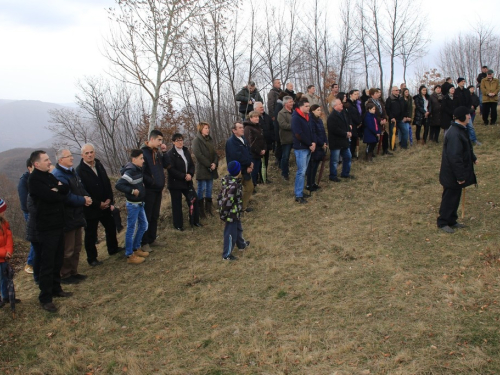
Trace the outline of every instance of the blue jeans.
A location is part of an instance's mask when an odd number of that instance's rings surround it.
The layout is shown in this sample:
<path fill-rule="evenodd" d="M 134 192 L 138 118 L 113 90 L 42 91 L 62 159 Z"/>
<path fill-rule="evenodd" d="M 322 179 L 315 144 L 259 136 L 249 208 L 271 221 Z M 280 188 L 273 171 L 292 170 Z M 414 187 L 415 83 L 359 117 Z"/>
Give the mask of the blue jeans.
<path fill-rule="evenodd" d="M 469 137 L 472 143 L 477 142 L 477 139 L 474 127 L 472 123 L 472 120 L 470 120 L 466 127 L 468 131 Z"/>
<path fill-rule="evenodd" d="M 294 150 L 295 155 L 296 159 L 297 169 L 294 188 L 295 198 L 303 197 L 303 192 L 307 168 L 311 155 L 311 151 L 308 149 L 302 149 L 298 150 Z"/>
<path fill-rule="evenodd" d="M 34 252 L 32 243 L 30 246 L 30 250 L 27 259 L 27 265 L 32 266 L 33 266 L 35 253 Z M 29 217 L 29 214 L 23 212 L 26 223 L 27 222 Z"/>
<path fill-rule="evenodd" d="M 223 253 L 222 255 L 224 259 L 229 256 L 236 245 L 240 249 L 244 249 L 246 246 L 246 244 L 242 234 L 243 230 L 240 220 L 236 220 L 232 222 L 225 222 L 224 235 Z"/>
<path fill-rule="evenodd" d="M 0 282 L 1 296 L 3 300 L 7 299 L 9 298 L 7 285 L 7 281 L 6 277 L 3 277 L 4 272 L 6 272 L 7 268 L 7 262 L 2 262 L 4 263 L 0 263 Z"/>
<path fill-rule="evenodd" d="M 197 180 L 197 185 L 198 183 L 197 189 L 197 193 L 198 199 L 208 198 L 212 198 L 212 197 L 213 178 L 208 180 Z M 205 191 L 205 195 L 203 194 Z"/>
<path fill-rule="evenodd" d="M 282 147 L 282 153 L 281 164 L 282 176 L 287 177 L 289 176 L 289 161 L 290 153 L 292 148 L 292 144 L 283 144 Z"/>
<path fill-rule="evenodd" d="M 133 250 L 140 248 L 143 235 L 146 231 L 148 227 L 148 223 L 144 209 L 144 203 L 134 203 L 126 202 L 127 214 L 127 228 L 125 236 L 125 254 L 127 257 L 133 254 Z M 137 225 L 137 232 L 136 229 L 136 223 Z"/>
<path fill-rule="evenodd" d="M 397 123 L 397 127 L 400 135 L 401 135 L 401 146 L 404 150 L 405 149 L 408 147 L 408 125 L 402 121 L 398 121 Z"/>
<path fill-rule="evenodd" d="M 330 173 L 329 178 L 332 179 L 337 177 L 337 168 L 340 156 L 342 156 L 343 161 L 342 162 L 342 168 L 341 177 L 348 177 L 350 172 L 352 155 L 349 148 L 339 149 L 331 150 L 330 159 Z"/>
<path fill-rule="evenodd" d="M 252 181 L 255 187 L 257 184 L 257 182 L 259 174 L 261 170 L 262 164 L 262 159 L 260 158 L 256 159 L 252 158 L 253 165 L 253 169 L 251 173 Z"/>

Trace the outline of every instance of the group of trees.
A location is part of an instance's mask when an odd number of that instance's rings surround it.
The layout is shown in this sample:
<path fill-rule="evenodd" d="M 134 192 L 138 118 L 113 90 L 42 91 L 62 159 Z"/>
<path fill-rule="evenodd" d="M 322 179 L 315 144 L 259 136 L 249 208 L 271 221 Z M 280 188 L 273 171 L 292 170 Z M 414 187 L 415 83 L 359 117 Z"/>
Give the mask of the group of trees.
<path fill-rule="evenodd" d="M 141 144 L 149 130 L 156 127 L 171 131 L 180 130 L 190 137 L 198 121 L 208 121 L 211 125 L 211 133 L 217 144 L 222 144 L 230 132 L 229 128 L 237 115 L 236 93 L 250 80 L 254 80 L 265 99 L 273 78 L 280 78 L 282 83 L 293 82 L 297 91 L 304 91 L 307 85 L 314 84 L 328 114 L 327 100 L 332 82 L 339 82 L 340 89 L 380 87 L 384 93 L 393 85 L 396 65 L 402 66 L 405 81 L 408 66 L 420 58 L 428 41 L 424 31 L 425 15 L 418 2 L 411 0 L 341 0 L 335 3 L 324 0 L 284 0 L 275 4 L 262 0 L 241 4 L 236 0 L 117 0 L 116 6 L 109 10 L 110 30 L 103 49 L 112 66 L 107 78 L 86 78 L 79 85 L 77 99 L 80 111 L 54 111 L 52 128 L 59 136 L 61 143 L 78 146 L 86 142 L 94 143 L 108 167 L 115 173 L 126 160 L 128 150 Z M 491 42 L 492 35 L 486 33 L 481 41 L 485 47 Z"/>

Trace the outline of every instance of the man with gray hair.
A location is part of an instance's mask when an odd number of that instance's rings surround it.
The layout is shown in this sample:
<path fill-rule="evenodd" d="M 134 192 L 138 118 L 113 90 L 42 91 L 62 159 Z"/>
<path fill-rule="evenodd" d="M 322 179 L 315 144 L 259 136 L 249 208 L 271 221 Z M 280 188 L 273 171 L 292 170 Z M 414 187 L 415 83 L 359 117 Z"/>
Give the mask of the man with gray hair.
<path fill-rule="evenodd" d="M 264 102 L 259 92 L 256 88 L 256 82 L 250 81 L 247 86 L 243 87 L 238 93 L 235 98 L 235 100 L 240 102 L 239 111 L 242 117 L 242 120 L 245 120 L 247 114 L 254 110 L 254 102 Z"/>
<path fill-rule="evenodd" d="M 70 150 L 63 149 L 56 152 L 57 165 L 52 173 L 62 184 L 68 186 L 69 192 L 65 197 L 64 203 L 65 219 L 63 231 L 64 231 L 64 257 L 62 266 L 60 271 L 62 284 L 75 284 L 86 279 L 87 276 L 78 273 L 78 266 L 82 244 L 82 238 L 83 228 L 86 224 L 84 216 L 83 207 L 92 205 L 92 200 L 84 188 L 79 177 L 73 167 L 73 162 L 74 158 Z"/>
<path fill-rule="evenodd" d="M 95 158 L 95 147 L 91 144 L 85 144 L 81 150 L 82 159 L 76 170 L 86 190 L 92 199 L 92 203 L 88 206 L 84 206 L 84 213 L 87 225 L 85 231 L 84 242 L 89 265 L 97 266 L 103 263 L 97 260 L 98 255 L 96 246 L 97 238 L 97 231 L 99 222 L 103 225 L 105 229 L 108 254 L 113 255 L 123 250 L 123 248 L 118 246 L 116 235 L 116 227 L 112 214 L 114 199 L 110 181 L 105 169 L 99 160 Z"/>

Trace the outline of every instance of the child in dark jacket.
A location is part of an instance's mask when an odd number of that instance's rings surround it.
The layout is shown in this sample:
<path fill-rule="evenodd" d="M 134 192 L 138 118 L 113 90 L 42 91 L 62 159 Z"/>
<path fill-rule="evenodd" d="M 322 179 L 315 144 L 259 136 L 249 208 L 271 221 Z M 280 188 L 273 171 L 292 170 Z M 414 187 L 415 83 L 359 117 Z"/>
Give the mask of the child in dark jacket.
<path fill-rule="evenodd" d="M 364 118 L 363 123 L 364 131 L 363 142 L 367 145 L 365 157 L 365 160 L 371 162 L 373 157 L 373 153 L 376 146 L 380 138 L 381 130 L 376 118 L 375 114 L 376 110 L 375 104 L 371 103 L 367 103 L 366 107 L 367 111 Z"/>
<path fill-rule="evenodd" d="M 231 253 L 236 244 L 240 250 L 246 249 L 251 242 L 245 241 L 242 235 L 243 229 L 241 224 L 240 217 L 242 210 L 242 201 L 241 166 L 238 161 L 231 161 L 228 165 L 228 170 L 229 174 L 222 179 L 222 187 L 221 192 L 218 197 L 218 201 L 220 217 L 225 223 L 223 251 L 222 256 L 224 260 L 232 261 L 238 259 Z"/>
<path fill-rule="evenodd" d="M 7 279 L 6 274 L 8 265 L 7 261 L 12 257 L 13 253 L 13 237 L 10 228 L 9 224 L 5 218 L 4 219 L 4 214 L 7 208 L 7 206 L 4 200 L 0 199 L 0 280 L 1 294 L 0 307 L 3 307 L 5 303 L 9 301 L 9 298 L 7 286 Z"/>
<path fill-rule="evenodd" d="M 127 228 L 125 238 L 125 254 L 127 257 L 127 263 L 132 264 L 141 264 L 149 254 L 140 248 L 142 237 L 148 227 L 144 206 L 144 201 L 146 194 L 143 178 L 142 167 L 144 163 L 143 150 L 131 150 L 131 162 L 127 163 L 121 170 L 122 177 L 116 183 L 116 189 L 124 193 L 127 200 L 126 204 L 127 212 Z M 137 223 L 137 232 L 135 229 Z"/>

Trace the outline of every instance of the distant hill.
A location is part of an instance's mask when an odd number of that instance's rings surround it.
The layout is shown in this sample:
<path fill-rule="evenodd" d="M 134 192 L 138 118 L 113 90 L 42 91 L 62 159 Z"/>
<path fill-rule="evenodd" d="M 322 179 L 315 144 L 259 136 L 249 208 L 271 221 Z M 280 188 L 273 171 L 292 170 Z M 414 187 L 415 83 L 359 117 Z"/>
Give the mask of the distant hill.
<path fill-rule="evenodd" d="M 62 105 L 32 100 L 23 100 L 13 101 L 2 99 L 0 101 L 0 127 L 1 131 L 0 142 L 0 152 L 13 148 L 24 147 L 34 147 L 43 141 L 44 147 L 50 146 L 51 143 L 45 141 L 52 139 L 52 134 L 47 128 L 50 118 L 48 110 L 64 108 Z"/>
<path fill-rule="evenodd" d="M 26 170 L 26 161 L 32 152 L 41 148 L 45 150 L 50 157 L 52 164 L 56 165 L 55 154 L 55 149 L 51 148 L 46 148 L 38 147 L 36 148 L 16 148 L 0 152 L 0 174 L 4 174 L 8 179 L 17 185 L 17 183 L 20 177 Z M 77 166 L 80 162 L 80 155 L 74 155 L 74 165 Z"/>

